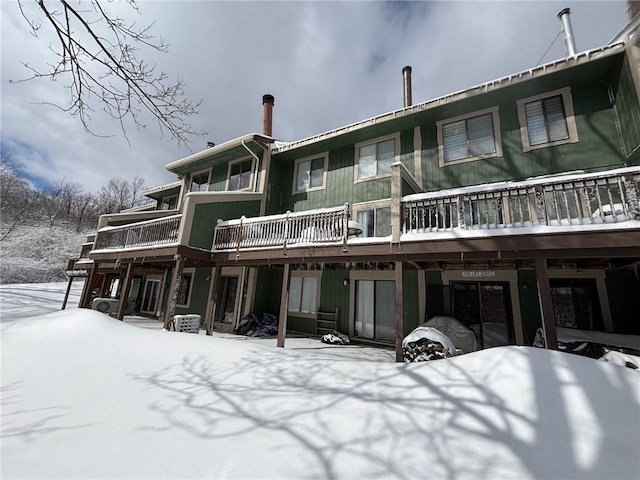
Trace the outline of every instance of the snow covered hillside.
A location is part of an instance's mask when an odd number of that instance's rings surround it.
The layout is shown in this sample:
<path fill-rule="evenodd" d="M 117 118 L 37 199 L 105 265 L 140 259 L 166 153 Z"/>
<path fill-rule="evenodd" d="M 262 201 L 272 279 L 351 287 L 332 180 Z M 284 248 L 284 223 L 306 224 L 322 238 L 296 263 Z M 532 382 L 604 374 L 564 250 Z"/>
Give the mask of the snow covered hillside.
<path fill-rule="evenodd" d="M 285 349 L 236 337 L 213 337 L 140 328 L 88 310 L 75 309 L 19 318 L 20 308 L 2 286 L 2 413 L 1 478 L 546 478 L 640 478 L 638 451 L 640 431 L 640 376 L 635 370 L 568 354 L 524 347 L 501 347 L 434 362 L 395 364 L 385 356 L 362 358 L 364 349 L 326 345 L 310 340 L 306 349 L 288 343 Z M 14 313 L 10 322 L 5 308 Z M 28 313 L 31 301 L 23 302 Z"/>

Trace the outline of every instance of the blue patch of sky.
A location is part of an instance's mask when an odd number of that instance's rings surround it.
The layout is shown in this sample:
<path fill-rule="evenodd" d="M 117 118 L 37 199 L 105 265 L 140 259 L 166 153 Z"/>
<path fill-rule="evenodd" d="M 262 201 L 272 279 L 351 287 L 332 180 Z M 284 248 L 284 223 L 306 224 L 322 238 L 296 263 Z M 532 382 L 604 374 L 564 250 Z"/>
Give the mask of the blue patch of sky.
<path fill-rule="evenodd" d="M 386 20 L 389 24 L 389 28 L 398 29 L 403 33 L 407 34 L 411 26 L 425 17 L 432 6 L 432 2 L 422 1 L 400 1 L 386 0 L 383 5 L 383 11 Z M 369 57 L 367 65 L 367 69 L 369 73 L 373 73 L 388 60 L 388 55 L 383 46 L 378 50 L 373 52 Z"/>
<path fill-rule="evenodd" d="M 369 73 L 373 73 L 386 61 L 387 57 L 383 52 L 375 52 L 370 55 L 368 60 L 367 69 Z"/>
<path fill-rule="evenodd" d="M 433 6 L 432 2 L 424 1 L 395 1 L 391 0 L 384 3 L 384 7 L 385 13 L 389 21 L 398 25 L 403 28 L 408 28 L 410 23 L 423 17 L 427 14 L 429 9 Z"/>
<path fill-rule="evenodd" d="M 0 152 L 4 155 L 9 155 L 11 160 L 11 164 L 15 171 L 29 182 L 36 189 L 41 191 L 51 186 L 52 182 L 50 180 L 35 174 L 31 170 L 29 164 L 35 161 L 45 164 L 49 161 L 48 155 L 29 144 L 13 139 L 8 139 L 3 136 L 0 140 Z"/>

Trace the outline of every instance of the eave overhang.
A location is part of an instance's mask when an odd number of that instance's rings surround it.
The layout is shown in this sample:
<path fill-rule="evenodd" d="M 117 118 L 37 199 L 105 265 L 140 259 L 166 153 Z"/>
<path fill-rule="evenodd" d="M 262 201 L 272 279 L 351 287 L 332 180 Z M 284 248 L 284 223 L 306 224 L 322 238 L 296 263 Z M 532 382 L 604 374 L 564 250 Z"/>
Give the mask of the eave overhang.
<path fill-rule="evenodd" d="M 252 133 L 234 139 L 188 156 L 174 162 L 168 164 L 164 167 L 171 172 L 184 175 L 196 170 L 202 165 L 206 163 L 225 163 L 232 159 L 246 157 L 249 153 L 247 147 L 255 154 L 270 147 L 268 146 L 276 140 L 274 138 L 256 133 Z"/>
<path fill-rule="evenodd" d="M 147 197 L 152 198 L 156 200 L 169 196 L 173 194 L 179 194 L 182 183 L 182 181 L 177 181 L 172 183 L 164 185 L 151 188 L 142 193 Z"/>

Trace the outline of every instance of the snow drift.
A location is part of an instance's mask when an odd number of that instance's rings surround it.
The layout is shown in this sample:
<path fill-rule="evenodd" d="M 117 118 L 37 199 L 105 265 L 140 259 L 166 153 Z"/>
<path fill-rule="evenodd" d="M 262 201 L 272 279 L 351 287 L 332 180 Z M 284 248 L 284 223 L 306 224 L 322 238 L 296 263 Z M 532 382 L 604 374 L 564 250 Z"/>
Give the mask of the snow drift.
<path fill-rule="evenodd" d="M 525 347 L 499 347 L 436 362 L 398 364 L 345 358 L 345 347 L 323 346 L 315 350 L 278 349 L 248 340 L 211 337 L 138 328 L 93 311 L 72 310 L 23 319 L 2 325 L 2 478 L 556 478 L 639 478 L 637 453 L 640 419 L 640 378 L 635 370 L 563 353 Z M 343 356 L 330 355 L 333 347 Z"/>

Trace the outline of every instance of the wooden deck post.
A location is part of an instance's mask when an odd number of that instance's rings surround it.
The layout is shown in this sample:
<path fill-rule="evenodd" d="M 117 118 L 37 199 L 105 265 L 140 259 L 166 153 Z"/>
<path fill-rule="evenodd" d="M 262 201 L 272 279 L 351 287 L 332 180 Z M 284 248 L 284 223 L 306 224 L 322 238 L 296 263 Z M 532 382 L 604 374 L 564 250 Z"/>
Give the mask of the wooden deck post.
<path fill-rule="evenodd" d="M 123 319 L 126 306 L 128 300 L 129 292 L 131 286 L 133 274 L 133 261 L 127 265 L 124 283 L 121 289 L 116 318 L 122 321 Z"/>
<path fill-rule="evenodd" d="M 62 310 L 63 310 L 67 307 L 66 306 L 70 292 L 70 291 L 74 277 L 70 275 L 62 306 L 61 309 Z"/>
<path fill-rule="evenodd" d="M 558 350 L 558 342 L 552 302 L 551 289 L 548 275 L 546 259 L 541 257 L 535 257 L 535 265 L 537 284 L 543 328 L 545 339 L 545 344 L 547 349 Z"/>
<path fill-rule="evenodd" d="M 171 295 L 169 304 L 166 309 L 163 328 L 169 330 L 173 320 L 177 303 L 185 259 L 182 255 L 176 254 L 174 258 L 176 262 L 173 272 L 169 291 Z"/>
<path fill-rule="evenodd" d="M 221 277 L 222 267 L 218 265 L 215 268 L 215 272 L 212 281 L 210 293 L 210 299 L 207 310 L 206 315 L 206 335 L 212 335 L 213 326 L 213 322 L 215 314 L 218 294 L 217 293 L 219 286 Z"/>
<path fill-rule="evenodd" d="M 280 307 L 278 326 L 277 347 L 281 347 L 284 348 L 285 342 L 287 317 L 290 274 L 290 264 L 286 263 L 284 266 Z"/>
<path fill-rule="evenodd" d="M 403 262 L 397 260 L 395 263 L 395 335 L 396 357 L 396 362 L 404 362 L 402 343 L 404 336 L 404 328 L 403 317 L 404 313 L 403 304 Z"/>
<path fill-rule="evenodd" d="M 91 288 L 96 279 L 99 266 L 99 263 L 94 261 L 93 267 L 90 272 L 88 276 L 86 277 L 85 284 L 83 288 L 83 292 L 79 304 L 79 308 L 90 308 L 91 306 L 89 305 L 91 297 Z"/>

